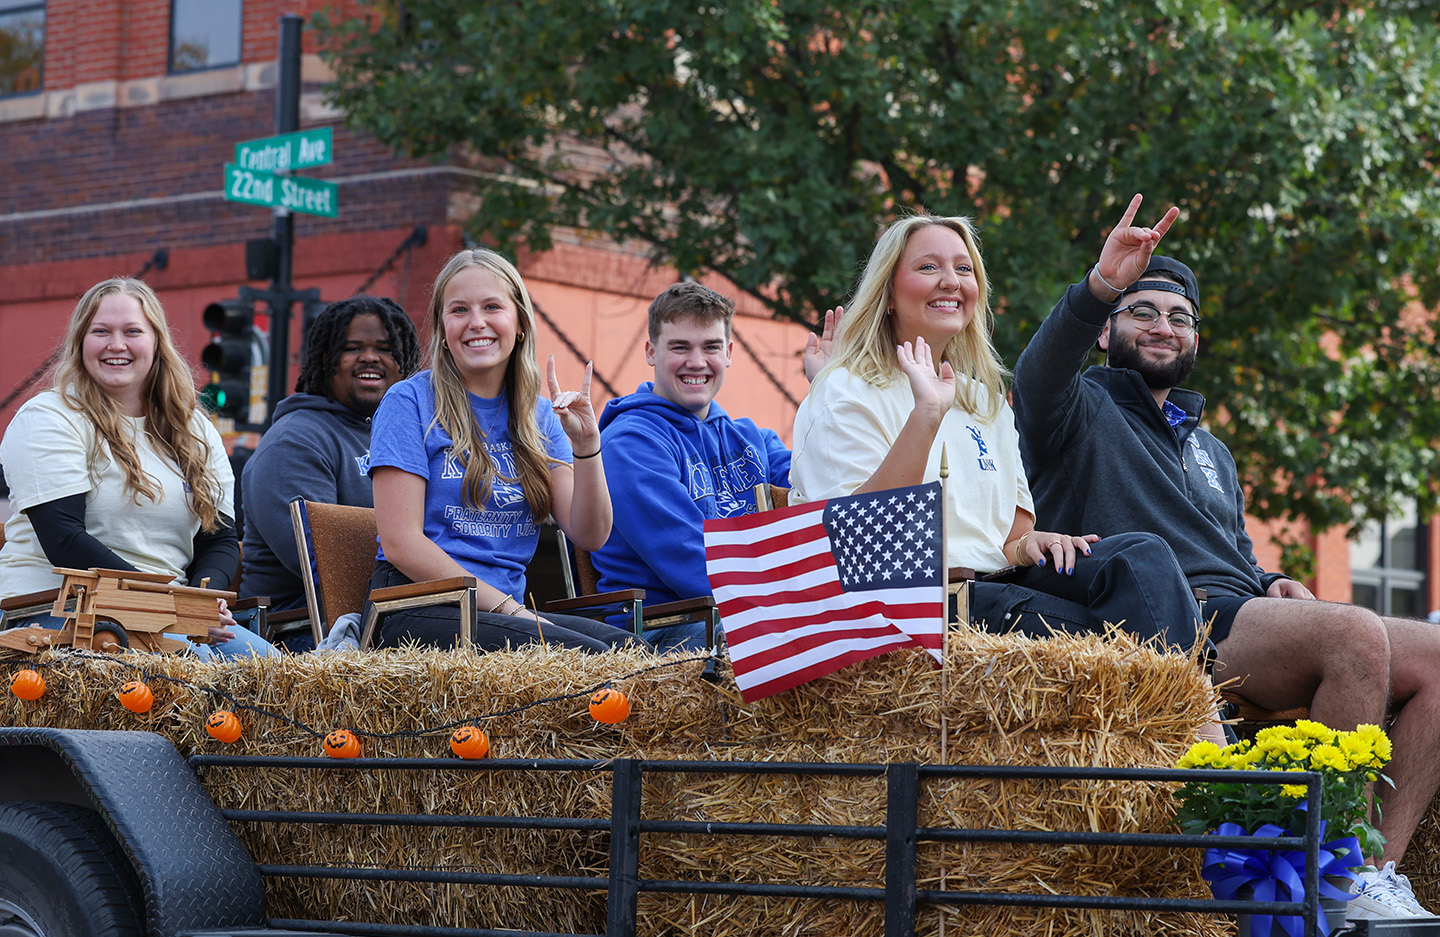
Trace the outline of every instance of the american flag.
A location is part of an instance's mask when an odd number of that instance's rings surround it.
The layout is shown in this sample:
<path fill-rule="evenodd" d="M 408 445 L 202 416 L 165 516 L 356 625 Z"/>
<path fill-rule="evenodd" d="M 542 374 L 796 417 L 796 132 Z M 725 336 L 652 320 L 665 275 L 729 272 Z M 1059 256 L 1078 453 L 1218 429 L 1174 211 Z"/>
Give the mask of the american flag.
<path fill-rule="evenodd" d="M 723 623 L 737 686 L 749 703 L 899 647 L 920 646 L 940 661 L 943 632 L 945 554 L 941 540 L 941 487 L 938 483 L 837 498 L 766 512 L 704 522 L 707 570 Z"/>

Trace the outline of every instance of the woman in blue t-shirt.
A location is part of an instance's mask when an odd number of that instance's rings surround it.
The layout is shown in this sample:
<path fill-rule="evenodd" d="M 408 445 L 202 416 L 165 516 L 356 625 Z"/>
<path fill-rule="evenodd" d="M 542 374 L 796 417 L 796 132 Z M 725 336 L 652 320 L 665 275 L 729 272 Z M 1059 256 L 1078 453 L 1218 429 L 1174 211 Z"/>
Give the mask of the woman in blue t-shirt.
<path fill-rule="evenodd" d="M 533 342 L 535 315 L 530 297 L 515 266 L 491 250 L 464 250 L 451 258 L 435 280 L 430 307 L 430 368 L 390 388 L 374 416 L 369 464 L 381 550 L 371 589 L 468 574 L 479 579 L 475 647 L 486 651 L 541 641 L 600 652 L 633 639 L 615 626 L 572 616 L 544 616 L 524 607 L 525 570 L 537 547 L 539 523 L 549 515 L 580 548 L 599 549 L 610 533 L 612 511 L 600 455 L 600 435 L 589 395 L 592 368 L 588 367 L 580 393 L 560 391 L 552 358 L 547 372 L 551 401 L 540 396 L 540 371 L 526 342 Z M 459 610 L 451 605 L 392 612 L 380 621 L 380 647 L 412 642 L 449 648 L 459 640 Z"/>

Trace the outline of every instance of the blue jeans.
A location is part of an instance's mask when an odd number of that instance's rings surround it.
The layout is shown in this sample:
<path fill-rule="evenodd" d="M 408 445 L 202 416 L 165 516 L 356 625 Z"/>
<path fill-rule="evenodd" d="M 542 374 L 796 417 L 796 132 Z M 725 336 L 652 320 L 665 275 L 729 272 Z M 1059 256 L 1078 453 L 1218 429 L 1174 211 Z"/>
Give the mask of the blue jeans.
<path fill-rule="evenodd" d="M 278 654 L 277 649 L 253 631 L 237 624 L 231 628 L 235 636 L 229 640 L 216 645 L 190 644 L 190 649 L 202 660 L 228 659 L 249 656 L 265 657 Z M 45 611 L 13 619 L 0 613 L 0 628 L 22 627 L 32 625 L 58 630 L 66 624 L 66 619 L 56 617 Z M 178 640 L 184 640 L 183 636 L 167 633 L 166 637 Z"/>

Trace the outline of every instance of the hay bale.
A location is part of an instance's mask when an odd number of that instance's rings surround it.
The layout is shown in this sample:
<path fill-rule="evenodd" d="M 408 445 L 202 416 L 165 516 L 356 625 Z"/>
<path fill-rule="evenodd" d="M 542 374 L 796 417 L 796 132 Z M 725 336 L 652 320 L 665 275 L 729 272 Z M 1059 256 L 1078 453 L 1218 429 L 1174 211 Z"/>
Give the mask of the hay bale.
<path fill-rule="evenodd" d="M 701 662 L 628 650 L 599 656 L 541 646 L 488 655 L 413 650 L 286 657 L 218 663 L 127 655 L 123 662 L 50 655 L 45 698 L 29 704 L 5 695 L 0 720 L 13 725 L 150 729 L 169 737 L 182 753 L 318 754 L 315 731 L 346 727 L 383 736 L 365 739 L 367 756 L 446 757 L 448 731 L 406 735 L 481 716 L 496 757 L 941 763 L 950 763 L 1169 767 L 1195 737 L 1211 711 L 1212 695 L 1193 663 L 1140 646 L 1123 634 L 1032 639 L 954 630 L 946 679 L 917 650 L 891 653 L 750 706 L 742 705 L 724 662 L 718 683 L 700 678 Z M 441 784 L 421 772 L 296 772 L 214 768 L 201 771 L 201 783 L 226 808 L 606 817 L 610 807 L 609 786 L 586 776 L 456 774 Z M 433 829 L 236 826 L 257 861 L 407 867 L 426 865 L 510 873 L 603 875 L 608 865 L 608 835 Z M 603 930 L 604 894 L 504 888 L 275 880 L 267 883 L 270 914 L 278 916 L 595 932 Z M 1197 853 L 1112 848 L 927 845 L 919 853 L 921 887 L 1205 898 Z M 1174 808 L 1169 785 L 951 780 L 922 786 L 921 825 L 1136 832 L 1168 830 Z M 645 817 L 652 819 L 884 825 L 885 781 L 881 779 L 652 774 L 645 779 Z M 849 840 L 779 841 L 758 837 L 708 838 L 646 834 L 639 873 L 646 879 L 754 881 L 883 886 L 883 844 Z M 646 895 L 641 900 L 641 933 L 818 934 L 879 932 L 882 909 L 843 902 Z M 1215 916 L 1064 912 L 974 907 L 942 912 L 956 932 L 997 934 L 1219 934 L 1228 926 Z M 202 723 L 220 698 L 165 679 L 206 686 L 289 721 L 241 710 L 246 735 L 231 747 L 209 740 Z M 632 697 L 632 715 L 617 727 L 597 724 L 587 715 L 585 692 L 612 679 Z M 140 718 L 119 707 L 112 694 L 138 664 L 151 673 L 156 709 Z M 942 911 L 921 909 L 921 932 L 938 933 Z"/>
<path fill-rule="evenodd" d="M 1433 798 L 1430 803 L 1405 853 L 1404 872 L 1408 876 L 1417 898 L 1427 908 L 1440 906 L 1440 798 Z"/>

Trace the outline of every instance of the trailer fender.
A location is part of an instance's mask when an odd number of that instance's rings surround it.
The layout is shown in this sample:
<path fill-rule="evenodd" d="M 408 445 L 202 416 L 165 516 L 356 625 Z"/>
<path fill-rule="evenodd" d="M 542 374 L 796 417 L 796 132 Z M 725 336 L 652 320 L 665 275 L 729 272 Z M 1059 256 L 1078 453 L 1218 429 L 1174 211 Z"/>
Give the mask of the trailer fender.
<path fill-rule="evenodd" d="M 76 804 L 96 811 L 119 844 L 142 883 L 149 933 L 155 937 L 172 937 L 184 933 L 222 927 L 261 927 L 265 924 L 264 885 L 255 864 L 174 746 L 161 736 L 149 732 L 0 727 L 0 801 L 46 801 Z"/>

